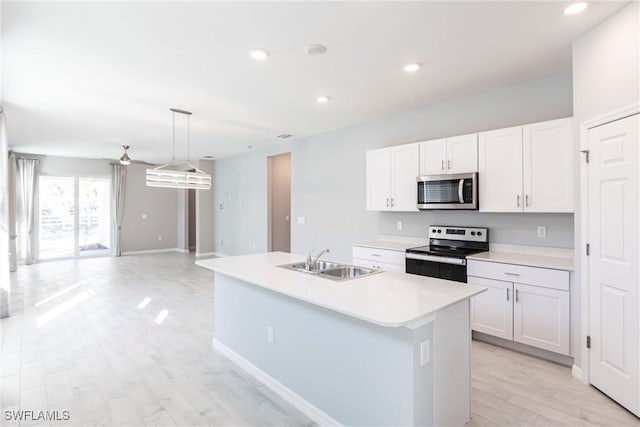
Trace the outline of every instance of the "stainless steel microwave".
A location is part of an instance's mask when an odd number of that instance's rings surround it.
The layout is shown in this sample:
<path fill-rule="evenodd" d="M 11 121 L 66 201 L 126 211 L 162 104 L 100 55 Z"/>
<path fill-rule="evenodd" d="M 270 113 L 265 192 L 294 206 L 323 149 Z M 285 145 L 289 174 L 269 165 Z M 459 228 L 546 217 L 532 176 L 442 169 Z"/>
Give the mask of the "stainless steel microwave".
<path fill-rule="evenodd" d="M 466 173 L 464 174 L 433 175 L 417 177 L 417 208 L 421 210 L 449 210 L 453 209 L 470 210 L 478 210 L 478 173 Z"/>

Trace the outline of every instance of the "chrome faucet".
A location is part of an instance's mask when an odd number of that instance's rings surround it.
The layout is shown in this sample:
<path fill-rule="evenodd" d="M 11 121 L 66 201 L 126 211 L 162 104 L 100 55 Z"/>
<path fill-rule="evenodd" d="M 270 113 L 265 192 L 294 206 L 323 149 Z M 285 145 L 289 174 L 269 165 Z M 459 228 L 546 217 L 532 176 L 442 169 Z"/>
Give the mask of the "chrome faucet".
<path fill-rule="evenodd" d="M 305 261 L 305 269 L 309 271 L 311 271 L 313 267 L 317 263 L 321 256 L 325 254 L 330 252 L 330 249 L 325 249 L 320 252 L 314 257 L 312 257 L 312 255 L 315 250 L 315 248 L 308 253 L 308 254 Z"/>

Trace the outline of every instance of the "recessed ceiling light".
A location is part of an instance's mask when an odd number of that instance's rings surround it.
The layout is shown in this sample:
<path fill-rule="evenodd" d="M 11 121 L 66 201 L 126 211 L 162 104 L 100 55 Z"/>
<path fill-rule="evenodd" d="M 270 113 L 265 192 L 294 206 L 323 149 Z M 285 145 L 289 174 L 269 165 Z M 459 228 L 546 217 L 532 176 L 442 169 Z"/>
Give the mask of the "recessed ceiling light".
<path fill-rule="evenodd" d="M 404 68 L 405 71 L 410 73 L 415 72 L 421 68 L 421 64 L 419 63 L 411 63 L 404 66 Z"/>
<path fill-rule="evenodd" d="M 587 8 L 588 4 L 585 2 L 577 2 L 579 3 L 574 3 L 564 9 L 564 14 L 569 15 L 571 15 L 579 13 L 583 11 Z"/>
<path fill-rule="evenodd" d="M 325 96 L 320 96 L 316 98 L 316 101 L 319 103 L 327 103 L 330 99 L 329 97 Z"/>
<path fill-rule="evenodd" d="M 267 50 L 260 48 L 256 48 L 249 50 L 249 55 L 255 60 L 260 61 L 265 59 L 269 56 L 269 52 Z"/>

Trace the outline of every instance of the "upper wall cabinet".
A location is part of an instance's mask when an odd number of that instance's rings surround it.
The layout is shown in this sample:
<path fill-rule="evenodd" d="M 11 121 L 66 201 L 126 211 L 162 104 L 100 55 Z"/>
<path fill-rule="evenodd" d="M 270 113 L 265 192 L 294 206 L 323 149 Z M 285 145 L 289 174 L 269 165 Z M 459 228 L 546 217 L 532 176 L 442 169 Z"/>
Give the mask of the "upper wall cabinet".
<path fill-rule="evenodd" d="M 367 210 L 376 211 L 417 211 L 416 203 L 418 167 L 419 147 L 418 143 L 409 144 L 367 151 Z"/>
<path fill-rule="evenodd" d="M 429 175 L 452 174 L 474 172 L 478 172 L 478 134 L 470 134 L 456 137 L 420 142 L 420 175 Z"/>
<path fill-rule="evenodd" d="M 573 164 L 572 151 L 571 118 L 562 119 L 480 133 L 479 138 L 479 177 L 480 211 L 491 212 L 573 212 Z"/>

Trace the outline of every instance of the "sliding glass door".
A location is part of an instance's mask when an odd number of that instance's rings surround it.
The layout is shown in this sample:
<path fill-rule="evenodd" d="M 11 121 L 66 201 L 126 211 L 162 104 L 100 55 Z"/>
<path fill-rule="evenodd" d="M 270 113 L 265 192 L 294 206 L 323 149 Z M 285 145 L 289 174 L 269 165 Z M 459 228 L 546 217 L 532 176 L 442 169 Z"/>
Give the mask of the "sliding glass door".
<path fill-rule="evenodd" d="M 39 259 L 63 258 L 105 254 L 109 254 L 111 232 L 110 207 L 110 180 L 105 178 L 80 177 L 39 176 Z"/>

